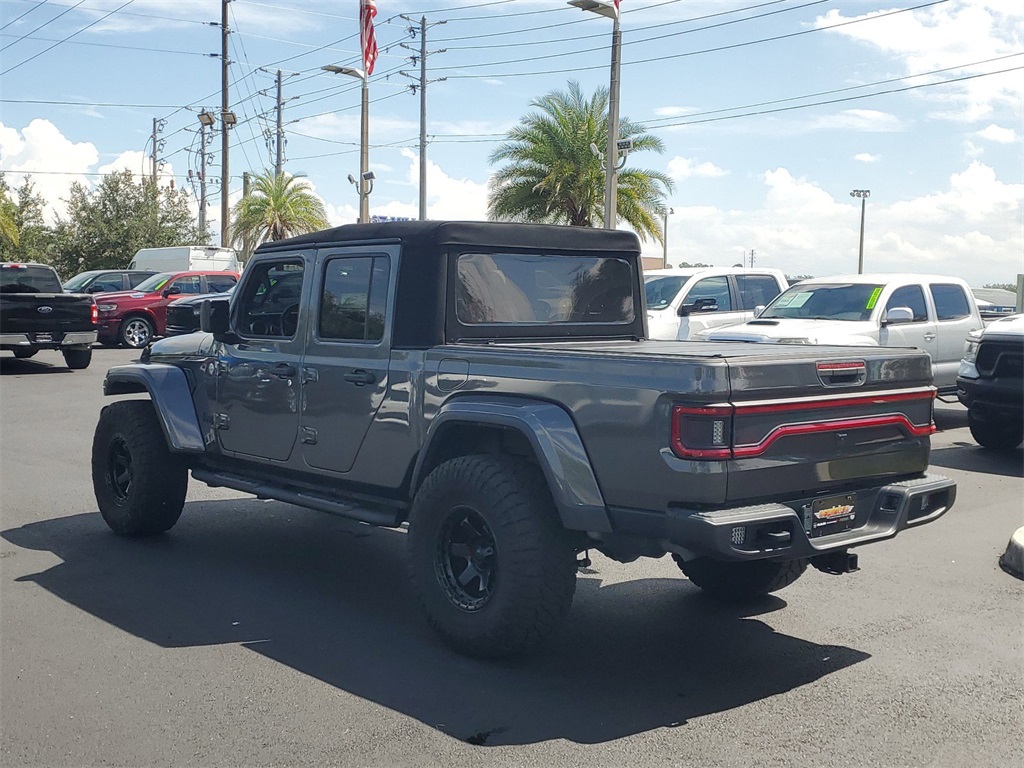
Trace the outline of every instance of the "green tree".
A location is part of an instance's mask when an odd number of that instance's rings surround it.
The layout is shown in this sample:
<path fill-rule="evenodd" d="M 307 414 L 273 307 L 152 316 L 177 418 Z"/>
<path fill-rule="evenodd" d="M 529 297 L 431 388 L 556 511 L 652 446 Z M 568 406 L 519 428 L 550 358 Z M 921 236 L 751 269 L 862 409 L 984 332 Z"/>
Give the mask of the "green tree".
<path fill-rule="evenodd" d="M 0 251 L 5 259 L 9 258 L 9 253 L 18 246 L 19 234 L 16 218 L 16 206 L 9 194 L 10 190 L 1 172 L 0 174 Z"/>
<path fill-rule="evenodd" d="M 42 195 L 37 192 L 35 185 L 30 176 L 26 176 L 17 191 L 17 200 L 15 210 L 15 219 L 18 229 L 18 244 L 12 255 L 17 261 L 47 263 L 52 261 L 52 246 L 54 238 L 53 229 L 46 224 L 44 217 L 46 202 Z"/>
<path fill-rule="evenodd" d="M 328 224 L 323 203 L 313 192 L 310 184 L 301 176 L 295 176 L 285 173 L 278 176 L 272 171 L 254 174 L 249 193 L 234 206 L 231 231 L 234 243 L 240 247 L 246 243 L 254 248 L 263 242 L 274 241 L 327 228 Z"/>
<path fill-rule="evenodd" d="M 93 191 L 79 183 L 73 183 L 68 200 L 68 219 L 58 221 L 54 237 L 54 264 L 64 277 L 89 269 L 124 268 L 140 248 L 193 244 L 205 244 L 208 240 L 208 233 L 200 231 L 189 207 L 189 194 L 184 190 L 156 187 L 148 179 L 138 183 L 134 181 L 132 173 L 128 170 L 106 174 Z"/>
<path fill-rule="evenodd" d="M 604 223 L 605 173 L 600 166 L 608 136 L 608 89 L 600 89 L 589 99 L 584 96 L 578 83 L 571 80 L 566 91 L 554 91 L 533 102 L 534 111 L 526 115 L 488 159 L 493 163 L 508 162 L 491 178 L 488 202 L 489 215 L 491 219 L 590 226 Z M 661 172 L 625 166 L 618 174 L 616 213 L 646 241 L 647 236 L 663 243 L 662 218 L 665 209 L 664 195 L 674 189 L 671 180 Z M 619 126 L 619 137 L 633 140 L 632 153 L 650 150 L 664 152 L 663 142 L 640 125 L 622 117 Z M 591 145 L 599 147 L 601 158 L 592 151 Z"/>

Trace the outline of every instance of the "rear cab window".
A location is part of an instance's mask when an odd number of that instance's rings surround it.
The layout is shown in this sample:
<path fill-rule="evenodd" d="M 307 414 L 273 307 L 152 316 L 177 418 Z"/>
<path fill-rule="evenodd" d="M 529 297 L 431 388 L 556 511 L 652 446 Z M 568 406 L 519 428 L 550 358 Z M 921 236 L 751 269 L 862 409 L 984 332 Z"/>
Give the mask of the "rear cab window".
<path fill-rule="evenodd" d="M 232 289 L 235 285 L 237 280 L 234 275 L 225 274 L 221 275 L 212 274 L 214 275 L 207 275 L 207 283 L 209 292 L 216 293 L 222 293 Z"/>
<path fill-rule="evenodd" d="M 16 265 L 4 264 L 0 269 L 0 292 L 7 293 L 63 293 L 62 286 L 54 270 L 46 266 Z"/>
<path fill-rule="evenodd" d="M 936 311 L 937 321 L 946 321 L 962 319 L 971 315 L 970 304 L 962 287 L 956 284 L 930 284 L 930 290 Z"/>
<path fill-rule="evenodd" d="M 773 275 L 741 274 L 734 275 L 738 289 L 742 310 L 753 310 L 759 306 L 766 306 L 781 292 L 782 287 Z"/>

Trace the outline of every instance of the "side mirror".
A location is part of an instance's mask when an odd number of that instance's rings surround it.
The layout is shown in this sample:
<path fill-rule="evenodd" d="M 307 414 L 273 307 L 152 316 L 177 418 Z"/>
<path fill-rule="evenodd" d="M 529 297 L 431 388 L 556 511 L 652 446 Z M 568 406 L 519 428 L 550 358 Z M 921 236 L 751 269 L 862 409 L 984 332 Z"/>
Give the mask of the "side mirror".
<path fill-rule="evenodd" d="M 754 318 L 760 317 L 767 305 L 756 305 L 753 311 Z"/>
<path fill-rule="evenodd" d="M 692 304 L 685 304 L 681 306 L 678 313 L 680 317 L 687 316 L 692 313 L 709 312 L 718 311 L 717 299 L 711 297 L 697 298 Z"/>
<path fill-rule="evenodd" d="M 891 325 L 912 323 L 914 319 L 913 309 L 907 307 L 894 307 L 887 310 L 882 319 L 882 325 Z"/>
<path fill-rule="evenodd" d="M 104 292 L 104 288 L 99 284 L 93 284 L 86 288 L 86 293 L 92 294 L 97 293 Z"/>
<path fill-rule="evenodd" d="M 211 333 L 217 341 L 231 343 L 236 338 L 234 334 L 230 332 L 229 305 L 228 301 L 207 299 L 202 302 L 200 310 L 200 329 L 206 333 Z"/>
<path fill-rule="evenodd" d="M 171 286 L 167 288 L 162 291 L 162 296 L 167 297 L 180 294 L 181 292 L 180 288 Z"/>

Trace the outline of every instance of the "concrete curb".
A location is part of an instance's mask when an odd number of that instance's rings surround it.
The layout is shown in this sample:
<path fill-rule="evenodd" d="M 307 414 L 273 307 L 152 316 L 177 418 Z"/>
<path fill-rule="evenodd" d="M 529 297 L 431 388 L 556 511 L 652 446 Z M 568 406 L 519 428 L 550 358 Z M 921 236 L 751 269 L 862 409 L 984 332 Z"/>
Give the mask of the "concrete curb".
<path fill-rule="evenodd" d="M 1002 568 L 1008 573 L 1016 578 L 1024 580 L 1024 526 L 1015 531 L 1010 540 L 1004 553 L 1000 558 L 999 563 Z"/>

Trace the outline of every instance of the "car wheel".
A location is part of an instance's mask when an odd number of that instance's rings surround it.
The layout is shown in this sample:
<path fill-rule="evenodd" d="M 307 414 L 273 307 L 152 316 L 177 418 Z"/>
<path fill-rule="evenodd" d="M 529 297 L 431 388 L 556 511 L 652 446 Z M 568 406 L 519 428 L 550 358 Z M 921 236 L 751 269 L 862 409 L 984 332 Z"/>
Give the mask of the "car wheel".
<path fill-rule="evenodd" d="M 1019 446 L 1024 439 L 1024 420 L 1020 417 L 1005 417 L 997 419 L 981 419 L 976 410 L 972 408 L 968 410 L 968 426 L 973 437 L 978 444 L 984 447 L 1001 450 L 1010 450 Z"/>
<path fill-rule="evenodd" d="M 182 458 L 169 450 L 152 403 L 146 400 L 115 402 L 103 409 L 95 432 L 92 450 L 92 477 L 95 496 L 104 521 L 117 534 L 127 536 L 143 536 L 159 534 L 169 529 L 177 522 L 182 510 L 187 488 L 187 467 Z"/>
<path fill-rule="evenodd" d="M 147 318 L 140 316 L 132 316 L 125 319 L 122 323 L 120 331 L 120 338 L 122 343 L 131 348 L 143 348 L 152 340 L 154 333 L 154 328 L 152 323 Z"/>
<path fill-rule="evenodd" d="M 805 571 L 808 565 L 808 559 L 801 559 L 779 562 L 764 560 L 741 562 L 726 562 L 704 558 L 685 561 L 677 555 L 673 555 L 674 560 L 687 578 L 709 596 L 729 602 L 739 602 L 750 601 L 779 590 L 795 582 Z"/>
<path fill-rule="evenodd" d="M 83 349 L 69 349 L 61 350 L 67 367 L 73 370 L 78 370 L 87 368 L 91 362 L 92 352 L 91 348 Z"/>
<path fill-rule="evenodd" d="M 36 349 L 25 348 L 27 349 L 14 349 L 13 352 L 17 359 L 27 359 L 32 357 L 39 351 Z"/>
<path fill-rule="evenodd" d="M 576 558 L 572 540 L 561 524 L 542 473 L 533 465 L 511 456 L 473 455 L 456 458 L 437 467 L 427 478 L 415 497 L 411 513 L 408 539 L 410 575 L 413 589 L 430 625 L 450 647 L 463 654 L 484 658 L 506 657 L 524 653 L 549 635 L 569 610 L 575 590 Z"/>

